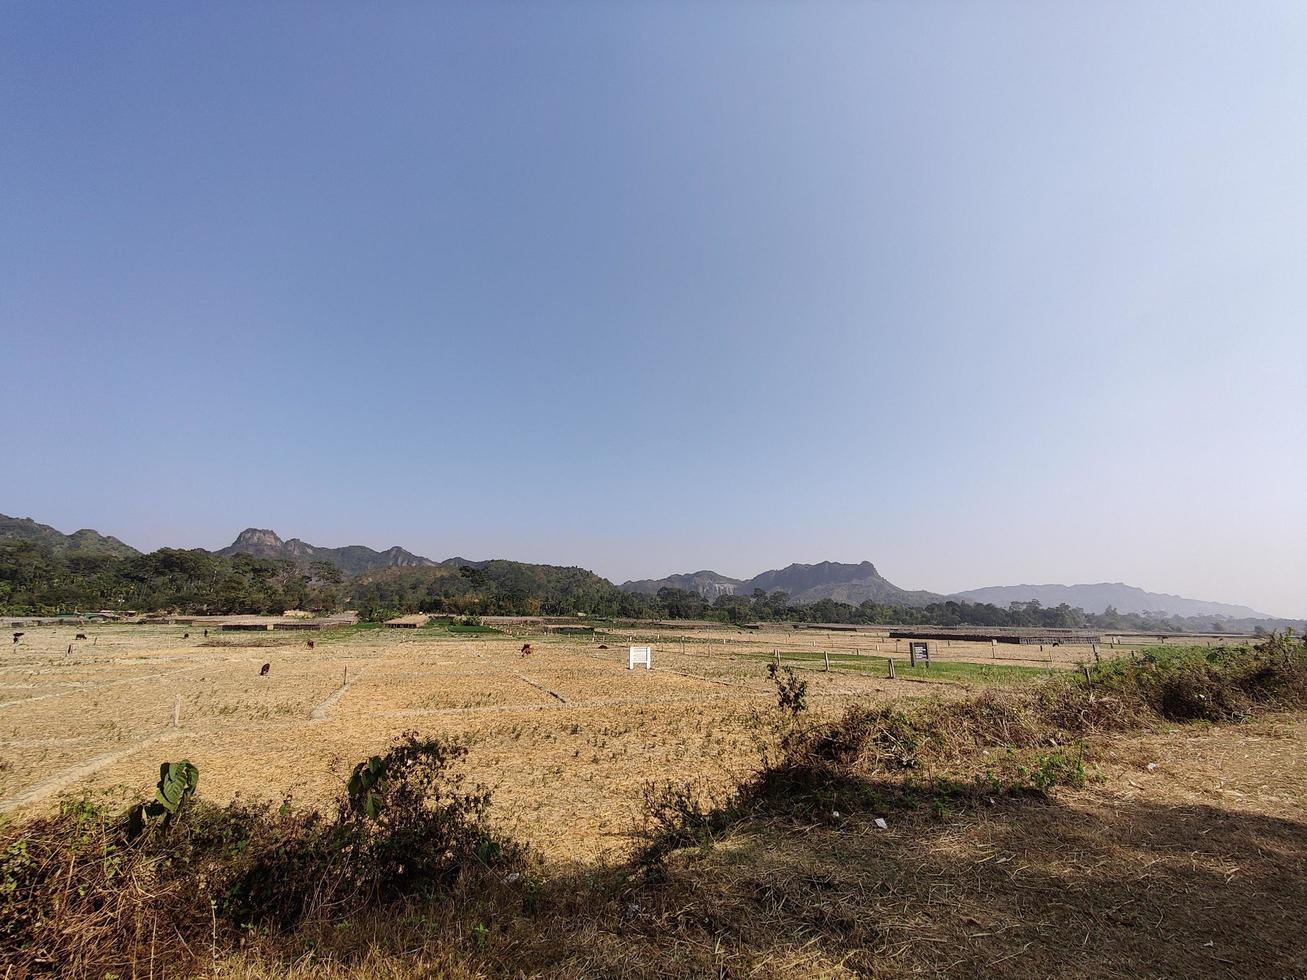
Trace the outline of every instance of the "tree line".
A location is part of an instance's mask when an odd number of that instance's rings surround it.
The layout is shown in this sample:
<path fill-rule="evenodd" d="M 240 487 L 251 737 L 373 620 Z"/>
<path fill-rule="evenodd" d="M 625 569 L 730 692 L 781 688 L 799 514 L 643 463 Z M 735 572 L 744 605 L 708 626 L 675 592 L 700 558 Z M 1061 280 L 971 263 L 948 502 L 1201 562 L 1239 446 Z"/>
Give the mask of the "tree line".
<path fill-rule="evenodd" d="M 329 613 L 352 608 L 369 621 L 413 612 L 459 615 L 587 616 L 597 618 L 708 620 L 737 625 L 755 622 L 1065 628 L 1090 628 L 1104 631 L 1207 632 L 1253 632 L 1303 624 L 1278 620 L 1236 620 L 1121 613 L 1111 608 L 1097 615 L 1068 605 L 1044 607 L 1038 601 L 1013 603 L 1006 607 L 953 600 L 917 606 L 867 601 L 856 605 L 829 599 L 796 605 L 785 592 L 756 590 L 750 595 L 724 595 L 712 600 L 680 589 L 663 588 L 653 597 L 628 592 L 586 569 L 498 560 L 455 567 L 392 568 L 350 578 L 331 562 L 298 563 L 239 554 L 227 557 L 202 550 L 165 549 L 128 557 L 63 553 L 29 540 L 0 537 L 0 612 L 11 615 L 48 615 L 104 609 L 193 614 L 274 614 L 290 608 Z"/>
<path fill-rule="evenodd" d="M 292 562 L 257 558 L 247 555 L 221 556 L 202 550 L 164 549 L 131 557 L 61 554 L 29 540 L 0 538 L 0 610 L 11 615 L 53 615 L 102 609 L 201 614 L 270 614 L 297 607 L 333 612 L 344 604 L 343 577 L 335 566 L 323 563 L 303 569 Z"/>

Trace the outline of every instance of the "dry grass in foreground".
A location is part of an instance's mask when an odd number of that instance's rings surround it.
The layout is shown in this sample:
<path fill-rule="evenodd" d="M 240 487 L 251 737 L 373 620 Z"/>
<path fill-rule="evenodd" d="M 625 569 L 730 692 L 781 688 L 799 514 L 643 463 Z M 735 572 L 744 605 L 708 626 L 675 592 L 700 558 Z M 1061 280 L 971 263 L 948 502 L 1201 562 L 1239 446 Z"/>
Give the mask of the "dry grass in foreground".
<path fill-rule="evenodd" d="M 1307 818 L 1298 768 L 1306 745 L 1307 646 L 1280 637 L 1256 649 L 1158 651 L 1140 662 L 1102 666 L 1088 682 L 1062 678 L 1034 687 L 897 709 L 852 709 L 842 720 L 790 731 L 783 752 L 727 801 L 706 802 L 685 786 L 651 792 L 649 843 L 634 861 L 601 868 L 551 868 L 487 833 L 477 793 L 444 786 L 442 766 L 422 770 L 424 780 L 382 780 L 380 819 L 350 791 L 335 816 L 198 805 L 134 839 L 121 822 L 72 807 L 59 818 L 11 828 L 0 835 L 0 961 L 13 977 L 37 974 L 281 977 L 558 976 L 1167 976 L 1301 975 L 1307 968 L 1300 940 L 1307 906 Z M 1259 749 L 1234 766 L 1228 748 L 1251 739 Z"/>

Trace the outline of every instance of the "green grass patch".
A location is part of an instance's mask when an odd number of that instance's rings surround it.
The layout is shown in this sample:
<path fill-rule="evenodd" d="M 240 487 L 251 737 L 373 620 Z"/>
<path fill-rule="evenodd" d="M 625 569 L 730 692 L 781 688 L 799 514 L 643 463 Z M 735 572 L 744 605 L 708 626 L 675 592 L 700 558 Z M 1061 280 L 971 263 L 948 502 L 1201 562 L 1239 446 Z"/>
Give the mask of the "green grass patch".
<path fill-rule="evenodd" d="M 979 684 L 1022 682 L 1049 676 L 1046 668 L 1017 665 L 974 663 L 936 660 L 929 666 L 911 667 L 906 659 L 895 658 L 896 677 L 929 681 Z M 831 672 L 849 672 L 885 677 L 888 670 L 886 657 L 843 653 L 831 653 L 830 658 Z M 824 665 L 826 659 L 821 651 L 780 651 L 781 665 L 798 663 L 804 666 Z M 772 654 L 746 653 L 737 655 L 764 663 L 772 661 Z"/>

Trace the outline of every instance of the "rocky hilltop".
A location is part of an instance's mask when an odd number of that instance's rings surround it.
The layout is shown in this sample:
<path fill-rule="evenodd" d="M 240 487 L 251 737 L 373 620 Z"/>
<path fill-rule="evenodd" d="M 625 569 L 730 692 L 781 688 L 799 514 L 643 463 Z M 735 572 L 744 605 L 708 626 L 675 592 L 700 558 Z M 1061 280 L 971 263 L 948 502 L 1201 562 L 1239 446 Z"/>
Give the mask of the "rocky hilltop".
<path fill-rule="evenodd" d="M 869 560 L 854 565 L 827 561 L 814 564 L 792 564 L 784 568 L 766 571 L 746 580 L 734 579 L 709 570 L 669 576 L 665 578 L 628 581 L 620 587 L 627 591 L 655 596 L 661 588 L 678 588 L 712 599 L 722 594 L 751 595 L 756 588 L 765 592 L 784 591 L 797 603 L 808 603 L 827 598 L 854 604 L 870 601 L 921 606 L 941 600 L 942 596 L 928 592 L 903 589 L 884 578 Z"/>
<path fill-rule="evenodd" d="M 217 552 L 222 555 L 247 554 L 257 557 L 290 560 L 302 564 L 318 561 L 332 562 L 347 574 L 354 575 L 391 567 L 429 567 L 438 564 L 427 558 L 417 555 L 397 546 L 381 551 L 360 545 L 332 548 L 312 545 L 297 538 L 283 540 L 271 529 L 248 528 L 239 534 L 233 543 Z"/>

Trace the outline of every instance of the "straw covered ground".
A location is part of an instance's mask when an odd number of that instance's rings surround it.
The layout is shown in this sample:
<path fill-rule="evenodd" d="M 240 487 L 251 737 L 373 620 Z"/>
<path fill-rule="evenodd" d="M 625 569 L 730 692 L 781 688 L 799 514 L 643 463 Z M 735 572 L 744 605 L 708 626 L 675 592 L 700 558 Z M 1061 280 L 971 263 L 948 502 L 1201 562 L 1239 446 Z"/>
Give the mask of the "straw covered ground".
<path fill-rule="evenodd" d="M 842 636 L 787 631 L 759 634 L 728 630 L 631 630 L 562 637 L 516 627 L 509 633 L 457 633 L 441 625 L 419 630 L 352 628 L 317 633 L 205 632 L 195 625 L 33 626 L 0 660 L 0 811 L 24 817 L 50 811 L 60 800 L 92 793 L 126 801 L 150 795 L 160 760 L 188 758 L 199 766 L 203 798 L 323 804 L 335 797 L 354 763 L 381 749 L 407 729 L 451 738 L 470 748 L 464 769 L 493 792 L 493 817 L 505 829 L 565 860 L 599 861 L 625 853 L 643 783 L 696 778 L 721 787 L 732 786 L 755 767 L 776 707 L 766 668 L 776 650 L 809 681 L 813 717 L 833 716 L 854 700 L 963 690 L 977 679 L 950 674 L 946 664 L 924 678 L 899 661 L 898 680 L 890 681 L 876 648 L 893 657 L 894 641 Z M 626 669 L 628 642 L 652 644 L 655 670 Z M 519 654 L 525 641 L 534 647 L 530 657 Z M 821 653 L 834 654 L 829 674 Z M 976 660 L 990 655 L 976 644 Z"/>
<path fill-rule="evenodd" d="M 1307 644 L 1282 636 L 1258 647 L 1112 648 L 1094 652 L 937 645 L 930 668 L 909 669 L 886 636 L 779 630 L 623 628 L 562 637 L 503 623 L 505 632 L 352 628 L 312 635 L 210 634 L 194 627 L 129 626 L 29 629 L 0 671 L 0 832 L 0 965 L 30 974 L 268 977 L 858 977 L 1307 976 L 1302 934 L 1307 927 Z M 160 760 L 184 757 L 200 766 L 199 802 L 174 824 L 136 835 L 115 813 L 150 795 Z M 390 761 L 380 818 L 344 785 L 353 764 L 374 752 Z M 807 689 L 806 711 L 782 711 L 768 667 L 777 657 Z M 655 670 L 626 669 L 628 642 L 653 645 Z M 429 796 L 423 774 L 437 772 L 445 795 Z M 483 783 L 493 802 L 461 792 Z"/>

